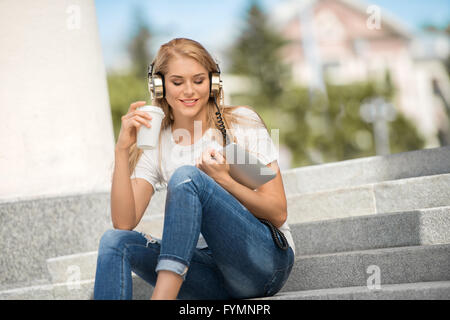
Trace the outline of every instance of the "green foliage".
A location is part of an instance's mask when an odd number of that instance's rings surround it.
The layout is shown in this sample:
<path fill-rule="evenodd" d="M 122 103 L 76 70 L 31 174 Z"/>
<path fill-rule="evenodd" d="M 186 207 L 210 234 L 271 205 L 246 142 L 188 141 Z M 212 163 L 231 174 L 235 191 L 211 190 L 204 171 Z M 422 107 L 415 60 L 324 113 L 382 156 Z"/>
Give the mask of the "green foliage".
<path fill-rule="evenodd" d="M 261 108 L 270 106 L 282 93 L 283 89 L 283 83 L 290 78 L 289 68 L 283 63 L 280 57 L 280 50 L 288 41 L 282 38 L 271 28 L 267 25 L 268 17 L 260 8 L 257 1 L 252 1 L 246 14 L 246 24 L 235 43 L 228 53 L 231 63 L 228 72 L 235 74 L 241 74 L 250 77 L 254 80 L 258 93 L 255 97 Z"/>
<path fill-rule="evenodd" d="M 137 77 L 134 73 L 120 74 L 112 73 L 114 74 L 108 74 L 107 78 L 113 124 L 115 140 L 116 142 L 117 140 L 121 125 L 121 117 L 128 112 L 129 106 L 132 102 L 143 100 L 150 102 L 150 97 L 147 88 L 147 79 Z"/>

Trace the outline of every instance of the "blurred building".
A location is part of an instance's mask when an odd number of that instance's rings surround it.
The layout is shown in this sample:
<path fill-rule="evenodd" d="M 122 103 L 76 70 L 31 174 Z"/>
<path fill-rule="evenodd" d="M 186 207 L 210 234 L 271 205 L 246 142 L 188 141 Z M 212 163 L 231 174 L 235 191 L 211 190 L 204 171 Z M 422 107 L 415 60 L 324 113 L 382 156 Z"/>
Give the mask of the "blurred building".
<path fill-rule="evenodd" d="M 448 36 L 430 37 L 426 34 L 417 35 L 407 29 L 403 24 L 384 9 L 358 0 L 288 0 L 280 3 L 275 9 L 272 15 L 272 23 L 286 38 L 292 41 L 285 49 L 283 53 L 285 61 L 292 65 L 294 80 L 301 85 L 310 86 L 321 89 L 325 81 L 334 84 L 347 84 L 370 79 L 384 81 L 388 74 L 397 92 L 394 103 L 398 110 L 415 123 L 420 133 L 426 141 L 426 147 L 435 147 L 441 144 L 448 144 L 449 112 L 448 107 L 450 100 L 450 80 L 443 61 L 450 53 Z"/>

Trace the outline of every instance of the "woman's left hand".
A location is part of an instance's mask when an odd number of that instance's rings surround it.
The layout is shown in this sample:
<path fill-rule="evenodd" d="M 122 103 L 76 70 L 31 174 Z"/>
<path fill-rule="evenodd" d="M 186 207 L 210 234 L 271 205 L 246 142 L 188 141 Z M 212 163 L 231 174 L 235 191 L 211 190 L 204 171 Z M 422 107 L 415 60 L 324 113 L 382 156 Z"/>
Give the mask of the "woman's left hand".
<path fill-rule="evenodd" d="M 230 178 L 229 171 L 229 165 L 226 160 L 221 153 L 209 147 L 207 150 L 203 152 L 201 157 L 196 160 L 196 166 L 203 171 L 217 182 L 219 183 L 229 178 Z"/>

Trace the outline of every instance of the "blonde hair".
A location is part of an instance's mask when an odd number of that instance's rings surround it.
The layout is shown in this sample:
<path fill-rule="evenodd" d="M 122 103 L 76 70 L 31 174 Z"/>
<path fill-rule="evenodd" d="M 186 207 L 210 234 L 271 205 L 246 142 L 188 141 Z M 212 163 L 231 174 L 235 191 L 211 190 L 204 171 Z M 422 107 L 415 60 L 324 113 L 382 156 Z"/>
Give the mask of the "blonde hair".
<path fill-rule="evenodd" d="M 164 75 L 167 74 L 169 61 L 176 56 L 180 56 L 193 58 L 208 70 L 208 72 L 218 72 L 216 63 L 212 57 L 204 47 L 199 43 L 193 40 L 184 38 L 176 38 L 161 46 L 153 62 L 153 74 L 160 73 Z M 255 125 L 255 121 L 246 117 L 232 113 L 235 109 L 242 106 L 225 106 L 223 99 L 223 87 L 218 93 L 216 98 L 219 109 L 221 113 L 229 141 L 237 143 L 237 139 L 233 136 L 233 131 L 229 124 L 236 123 L 242 123 L 244 119 Z M 159 156 L 159 170 L 158 174 L 161 182 L 163 179 L 161 161 L 161 135 L 164 130 L 174 123 L 171 107 L 164 97 L 152 100 L 152 104 L 161 107 L 165 115 L 161 124 L 161 128 L 159 136 L 158 152 Z M 208 128 L 218 127 L 218 120 L 216 114 L 217 109 L 211 96 L 207 103 L 206 108 L 208 108 L 207 123 Z M 144 150 L 137 148 L 136 142 L 129 148 L 129 167 L 130 173 L 133 173 L 136 166 Z M 214 134 L 220 134 L 215 139 L 223 144 L 223 140 L 222 136 L 218 130 L 213 130 Z M 252 107 L 245 106 L 256 113 L 267 131 L 267 127 L 262 119 Z"/>

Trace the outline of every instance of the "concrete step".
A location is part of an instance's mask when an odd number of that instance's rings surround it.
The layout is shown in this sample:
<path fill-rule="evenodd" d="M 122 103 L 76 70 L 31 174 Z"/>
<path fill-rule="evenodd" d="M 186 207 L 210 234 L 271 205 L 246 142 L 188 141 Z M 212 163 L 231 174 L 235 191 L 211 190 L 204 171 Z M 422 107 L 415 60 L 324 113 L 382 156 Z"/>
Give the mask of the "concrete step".
<path fill-rule="evenodd" d="M 62 283 L 58 283 L 42 285 L 31 286 L 0 291 L 0 300 L 89 300 L 93 299 L 93 294 L 95 279 L 86 279 L 88 280 L 74 281 L 70 281 Z M 133 284 L 133 300 L 149 300 L 154 288 L 136 275 L 132 274 Z"/>
<path fill-rule="evenodd" d="M 339 288 L 363 286 L 374 283 L 368 280 L 373 278 L 375 269 L 379 270 L 381 288 L 389 284 L 424 282 L 433 281 L 450 281 L 450 244 L 382 249 L 304 256 L 297 257 L 291 275 L 281 292 L 286 292 L 333 288 Z M 91 299 L 95 274 L 96 253 L 91 252 L 83 254 L 49 259 L 49 270 L 54 280 L 59 282 L 43 285 L 0 291 L 0 299 Z M 134 299 L 148 299 L 152 292 L 152 287 L 137 276 L 133 275 Z M 79 271 L 79 276 L 73 276 Z"/>
<path fill-rule="evenodd" d="M 299 194 L 287 196 L 288 208 L 288 223 L 290 224 L 355 216 L 369 215 L 379 213 L 384 213 L 406 211 L 445 206 L 450 206 L 450 174 L 442 174 L 438 175 L 405 179 L 380 183 L 371 184 L 348 188 L 336 189 L 318 192 Z"/>
<path fill-rule="evenodd" d="M 64 283 L 58 284 L 54 286 L 54 296 L 56 300 L 93 300 L 94 287 L 95 279 L 90 279 L 88 280 L 83 280 L 79 282 Z M 133 300 L 150 300 L 151 296 L 153 292 L 153 287 L 135 274 L 132 272 L 133 290 Z"/>
<path fill-rule="evenodd" d="M 291 231 L 296 247 L 296 255 L 308 255 L 383 248 L 440 244 L 450 243 L 450 206 L 401 212 L 352 217 L 296 224 L 290 225 Z"/>
<path fill-rule="evenodd" d="M 47 267 L 53 283 L 55 284 L 54 293 L 56 299 L 92 299 L 95 278 L 97 259 L 97 251 L 93 251 L 79 254 L 70 255 L 47 259 Z M 152 286 L 136 275 L 132 272 L 133 282 L 133 299 L 146 300 L 150 299 L 153 290 Z"/>
<path fill-rule="evenodd" d="M 382 248 L 425 245 L 450 243 L 450 206 L 384 214 L 379 214 L 344 218 L 296 224 L 291 224 L 291 230 L 296 246 L 297 256 Z M 65 282 L 69 278 L 73 278 L 77 272 L 81 280 L 92 279 L 95 274 L 97 251 L 90 252 L 47 259 L 47 266 L 53 283 Z M 154 223 L 150 220 L 149 224 Z"/>
<path fill-rule="evenodd" d="M 339 189 L 394 180 L 450 173 L 450 146 L 419 150 L 383 156 L 376 156 L 324 164 L 284 170 L 282 173 L 283 180 L 287 194 L 308 193 L 332 189 Z"/>
<path fill-rule="evenodd" d="M 48 257 L 52 257 L 86 251 L 96 250 L 101 236 L 107 229 L 111 228 L 110 207 L 110 194 L 103 193 L 90 193 L 51 197 L 41 196 L 30 199 L 13 202 L 0 202 L 0 286 L 7 285 L 16 285 L 20 283 L 27 283 L 43 277 L 47 270 L 45 261 Z"/>
<path fill-rule="evenodd" d="M 297 256 L 312 255 L 341 252 L 358 251 L 372 249 L 380 249 L 394 247 L 419 246 L 450 243 L 450 207 L 425 209 L 406 212 L 354 217 L 291 225 L 291 230 L 296 246 Z M 47 267 L 53 283 L 64 283 L 71 279 L 84 280 L 93 279 L 95 275 L 97 256 L 97 251 L 77 254 L 47 259 Z"/>
<path fill-rule="evenodd" d="M 51 281 L 37 285 L 23 286 L 0 291 L 0 300 L 51 300 L 55 299 L 70 300 L 83 300 L 92 299 L 95 279 L 97 256 L 97 251 L 82 253 L 47 259 L 47 267 Z M 150 299 L 154 288 L 132 272 L 133 282 L 133 293 L 134 299 L 143 300 Z"/>
<path fill-rule="evenodd" d="M 97 251 L 92 251 L 71 255 L 63 256 L 47 259 L 47 266 L 51 279 L 52 283 L 64 283 L 70 281 L 80 281 L 94 279 L 96 270 L 97 258 Z"/>
<path fill-rule="evenodd" d="M 44 279 L 40 279 L 34 281 L 17 283 L 13 285 L 12 284 L 2 285 L 0 288 L 0 300 L 26 300 L 30 299 L 39 300 L 49 300 L 53 299 L 53 287 L 52 283 L 48 280 Z"/>
<path fill-rule="evenodd" d="M 291 274 L 282 291 L 295 291 L 358 286 L 365 286 L 379 274 L 381 285 L 390 284 L 436 281 L 450 281 L 450 243 L 441 245 L 434 245 L 390 248 L 336 253 L 304 256 L 297 256 Z"/>
<path fill-rule="evenodd" d="M 366 286 L 325 289 L 311 290 L 288 292 L 282 292 L 271 297 L 259 298 L 250 300 L 450 300 L 450 281 L 438 281 L 436 282 L 428 282 L 397 284 L 389 284 L 381 285 L 379 289 L 370 289 Z"/>
<path fill-rule="evenodd" d="M 436 245 L 405 247 L 325 254 L 302 256 L 298 256 L 290 277 L 282 291 L 292 291 L 312 289 L 366 285 L 368 278 L 372 275 L 367 272 L 369 266 L 377 266 L 380 270 L 381 284 L 430 281 L 450 280 L 450 245 Z M 75 255 L 48 260 L 49 270 L 55 283 L 63 283 L 70 284 L 74 279 L 81 282 L 89 281 L 95 277 L 96 257 L 96 252 Z"/>

